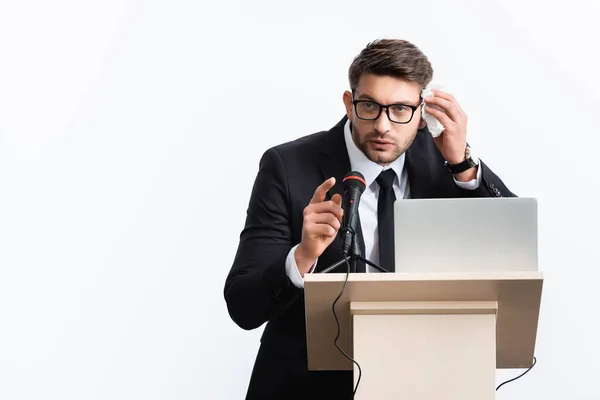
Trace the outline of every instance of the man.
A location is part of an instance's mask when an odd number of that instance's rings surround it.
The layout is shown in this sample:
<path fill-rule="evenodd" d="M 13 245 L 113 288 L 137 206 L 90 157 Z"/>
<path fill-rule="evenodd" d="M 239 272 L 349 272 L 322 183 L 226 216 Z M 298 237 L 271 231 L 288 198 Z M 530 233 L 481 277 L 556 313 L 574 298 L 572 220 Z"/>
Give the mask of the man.
<path fill-rule="evenodd" d="M 467 142 L 467 116 L 455 99 L 448 93 L 435 90 L 433 96 L 424 99 L 420 96 L 432 78 L 433 70 L 426 56 L 413 44 L 399 40 L 380 40 L 369 44 L 354 60 L 349 70 L 350 90 L 343 94 L 346 116 L 334 127 L 267 150 L 261 159 L 236 257 L 226 281 L 224 293 L 231 318 L 243 329 L 254 329 L 266 323 L 246 399 L 350 399 L 353 391 L 353 371 L 307 371 L 303 286 L 303 275 L 322 270 L 342 259 L 341 240 L 338 234 L 342 220 L 342 179 L 351 170 L 362 172 L 367 185 L 359 206 L 359 239 L 363 256 L 372 261 L 394 271 L 393 256 L 384 229 L 391 229 L 393 202 L 408 198 L 488 197 L 514 196 L 494 173 L 482 162 L 472 157 Z M 441 135 L 433 139 L 422 116 L 422 107 L 446 127 Z M 363 265 L 362 272 L 373 271 Z"/>

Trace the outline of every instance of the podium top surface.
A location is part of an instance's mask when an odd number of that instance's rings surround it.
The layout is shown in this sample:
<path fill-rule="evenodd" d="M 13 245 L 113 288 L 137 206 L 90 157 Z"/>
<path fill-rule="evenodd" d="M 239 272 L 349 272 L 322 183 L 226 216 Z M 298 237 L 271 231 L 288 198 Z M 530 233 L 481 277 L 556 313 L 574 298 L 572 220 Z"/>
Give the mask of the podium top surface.
<path fill-rule="evenodd" d="M 348 355 L 352 356 L 352 328 L 350 314 L 350 302 L 394 302 L 497 301 L 496 330 L 496 354 L 497 368 L 522 368 L 530 366 L 534 354 L 543 281 L 542 273 L 538 271 L 510 271 L 489 273 L 351 273 L 343 294 L 335 306 L 341 329 L 338 344 Z M 340 292 L 346 279 L 346 273 L 317 274 L 305 274 L 305 301 L 307 332 L 308 365 L 310 370 L 353 370 L 353 364 L 342 355 L 333 343 L 338 330 L 332 311 L 332 304 Z"/>

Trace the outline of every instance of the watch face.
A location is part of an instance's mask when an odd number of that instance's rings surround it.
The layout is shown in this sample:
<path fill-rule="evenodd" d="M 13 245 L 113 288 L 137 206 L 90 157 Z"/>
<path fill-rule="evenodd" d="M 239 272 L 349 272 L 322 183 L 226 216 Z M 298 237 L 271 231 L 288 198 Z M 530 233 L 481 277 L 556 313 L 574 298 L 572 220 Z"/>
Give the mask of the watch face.
<path fill-rule="evenodd" d="M 467 151 L 466 154 L 468 159 L 470 157 L 472 161 L 470 163 L 474 166 L 480 165 L 479 164 L 479 160 L 477 156 L 475 155 L 470 147 L 467 147 Z"/>

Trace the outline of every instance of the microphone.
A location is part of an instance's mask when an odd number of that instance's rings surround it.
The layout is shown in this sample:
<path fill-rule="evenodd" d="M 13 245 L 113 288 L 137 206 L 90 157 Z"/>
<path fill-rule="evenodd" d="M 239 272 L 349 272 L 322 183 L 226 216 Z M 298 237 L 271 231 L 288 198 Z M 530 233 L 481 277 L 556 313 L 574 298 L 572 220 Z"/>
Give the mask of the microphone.
<path fill-rule="evenodd" d="M 342 249 L 344 257 L 346 257 L 352 244 L 357 224 L 358 212 L 360 198 L 366 187 L 366 183 L 364 177 L 360 172 L 352 171 L 345 176 L 343 180 L 344 193 L 343 198 L 343 215 L 341 231 L 342 231 Z"/>
<path fill-rule="evenodd" d="M 366 187 L 366 182 L 363 175 L 359 172 L 355 171 L 351 171 L 342 180 L 343 190 L 343 199 L 342 203 L 343 213 L 342 224 L 338 234 L 341 234 L 342 244 L 343 259 L 331 265 L 319 273 L 327 273 L 333 270 L 342 264 L 347 263 L 349 273 L 351 268 L 347 260 L 351 259 L 353 263 L 359 260 L 383 273 L 389 272 L 380 266 L 364 258 L 361 254 L 357 244 L 356 229 L 358 226 L 358 213 L 360 198 Z M 348 255 L 351 248 L 353 248 L 352 255 Z"/>

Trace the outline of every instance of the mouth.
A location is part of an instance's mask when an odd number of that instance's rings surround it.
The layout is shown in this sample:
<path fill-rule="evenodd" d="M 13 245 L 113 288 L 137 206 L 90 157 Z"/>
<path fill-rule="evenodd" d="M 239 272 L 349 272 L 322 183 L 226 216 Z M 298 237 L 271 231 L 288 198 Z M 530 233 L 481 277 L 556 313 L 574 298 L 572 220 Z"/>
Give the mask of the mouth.
<path fill-rule="evenodd" d="M 375 148 L 380 149 L 387 149 L 393 146 L 394 144 L 393 142 L 385 140 L 378 139 L 375 139 L 370 141 L 370 142 Z"/>

